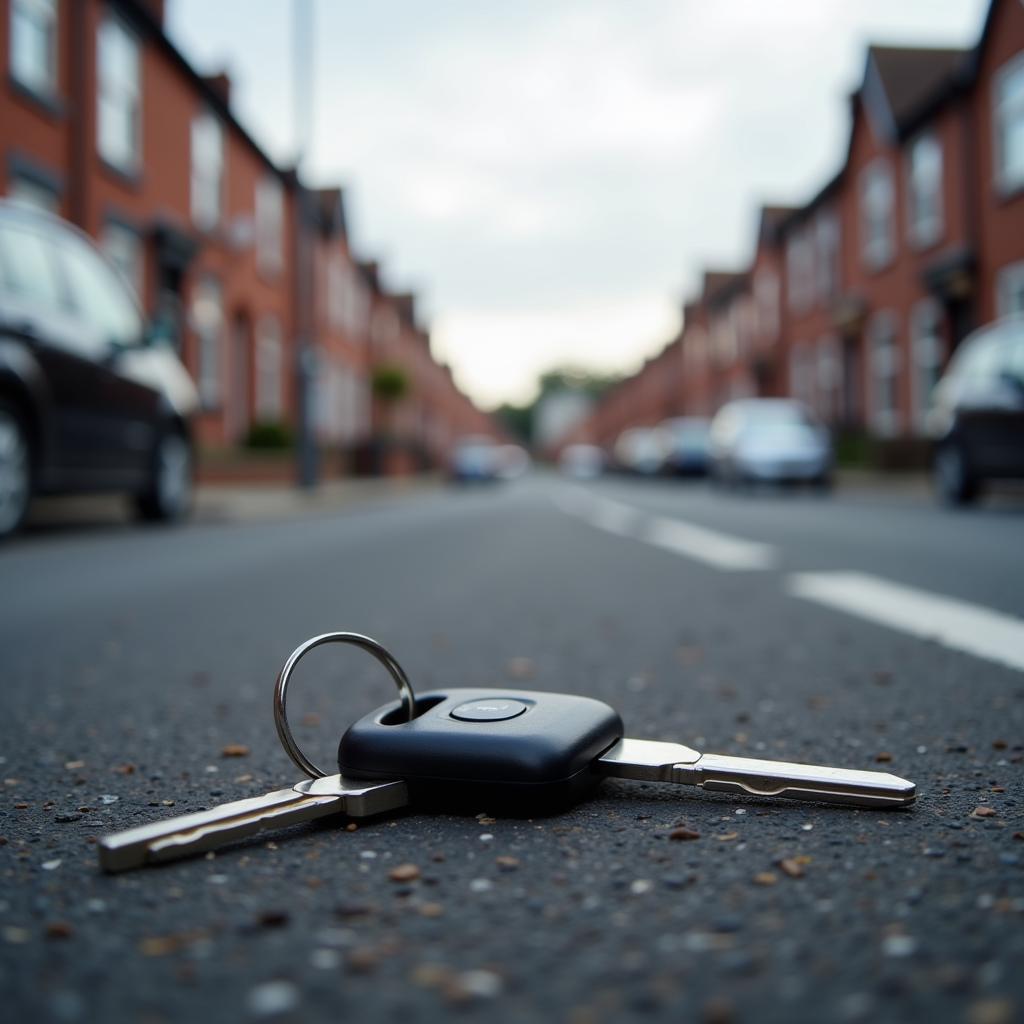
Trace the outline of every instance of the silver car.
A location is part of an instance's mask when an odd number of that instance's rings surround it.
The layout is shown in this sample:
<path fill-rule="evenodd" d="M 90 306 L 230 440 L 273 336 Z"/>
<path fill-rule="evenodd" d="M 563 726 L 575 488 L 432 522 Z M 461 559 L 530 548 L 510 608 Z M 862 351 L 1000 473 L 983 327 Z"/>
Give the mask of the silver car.
<path fill-rule="evenodd" d="M 786 399 L 744 399 L 728 403 L 719 410 L 711 423 L 711 473 L 716 481 L 728 483 L 755 482 L 804 482 L 827 488 L 831 483 L 833 456 L 829 433 L 800 402 Z"/>

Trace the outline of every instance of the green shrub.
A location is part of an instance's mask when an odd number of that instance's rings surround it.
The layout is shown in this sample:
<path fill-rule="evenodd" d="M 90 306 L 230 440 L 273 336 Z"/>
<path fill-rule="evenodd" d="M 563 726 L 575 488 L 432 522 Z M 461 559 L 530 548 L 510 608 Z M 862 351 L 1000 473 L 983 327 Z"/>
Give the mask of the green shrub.
<path fill-rule="evenodd" d="M 389 365 L 380 365 L 373 371 L 372 382 L 372 389 L 375 396 L 387 402 L 396 402 L 406 396 L 409 390 L 409 381 L 405 372 L 401 367 Z"/>
<path fill-rule="evenodd" d="M 294 440 L 290 428 L 284 423 L 277 421 L 261 421 L 253 424 L 250 428 L 245 443 L 248 448 L 263 450 L 278 450 L 292 447 Z"/>

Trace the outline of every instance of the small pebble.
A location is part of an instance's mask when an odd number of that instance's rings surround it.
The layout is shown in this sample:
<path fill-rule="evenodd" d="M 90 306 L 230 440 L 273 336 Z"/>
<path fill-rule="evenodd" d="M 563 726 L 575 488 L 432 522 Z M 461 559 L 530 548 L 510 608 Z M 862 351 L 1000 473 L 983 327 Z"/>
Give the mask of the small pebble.
<path fill-rule="evenodd" d="M 993 808 L 982 805 L 975 808 L 971 813 L 971 817 L 982 818 L 996 817 L 998 812 Z"/>
<path fill-rule="evenodd" d="M 389 877 L 392 881 L 401 882 L 406 882 L 415 880 L 421 877 L 421 870 L 417 865 L 409 863 L 405 863 L 392 868 L 389 872 Z"/>
<path fill-rule="evenodd" d="M 650 891 L 653 887 L 653 882 L 647 879 L 636 879 L 630 885 L 630 892 L 635 895 L 641 895 Z"/>
<path fill-rule="evenodd" d="M 512 856 L 503 855 L 496 858 L 496 863 L 500 870 L 508 872 L 516 870 L 520 864 L 520 860 Z"/>
<path fill-rule="evenodd" d="M 248 746 L 241 744 L 228 744 L 222 748 L 221 756 L 227 758 L 235 758 L 248 756 L 250 752 Z"/>
<path fill-rule="evenodd" d="M 472 880 L 469 884 L 470 891 L 477 893 L 489 892 L 493 887 L 493 883 L 488 878 L 478 878 Z"/>
<path fill-rule="evenodd" d="M 56 921 L 48 924 L 45 931 L 46 937 L 50 939 L 68 939 L 75 933 L 72 925 L 65 921 Z"/>
<path fill-rule="evenodd" d="M 102 804 L 107 805 L 113 804 L 119 800 L 119 796 L 112 794 L 100 794 L 99 800 Z"/>
<path fill-rule="evenodd" d="M 755 875 L 753 880 L 755 884 L 763 886 L 772 886 L 776 884 L 778 880 L 777 875 L 773 872 L 765 871 L 767 872 L 761 872 Z"/>
<path fill-rule="evenodd" d="M 59 859 L 47 860 L 41 864 L 41 868 L 46 871 L 52 871 L 57 869 L 61 865 L 62 861 Z"/>
<path fill-rule="evenodd" d="M 901 934 L 894 934 L 886 937 L 882 944 L 882 951 L 887 957 L 898 958 L 909 957 L 917 951 L 917 942 L 912 936 Z"/>
<path fill-rule="evenodd" d="M 340 966 L 341 960 L 340 954 L 336 950 L 328 948 L 320 948 L 312 951 L 310 958 L 311 965 L 316 969 L 321 970 L 335 970 Z"/>
<path fill-rule="evenodd" d="M 291 982 L 281 980 L 263 983 L 250 990 L 247 999 L 248 1009 L 257 1016 L 273 1016 L 287 1013 L 298 1007 L 300 996 L 298 988 Z"/>
<path fill-rule="evenodd" d="M 460 973 L 444 986 L 444 994 L 449 1003 L 460 1004 L 476 1000 L 492 999 L 498 996 L 503 988 L 503 982 L 500 976 L 493 971 L 478 969 Z"/>
<path fill-rule="evenodd" d="M 673 841 L 690 841 L 700 839 L 700 833 L 691 829 L 684 827 L 676 827 L 669 834 L 669 839 Z"/>

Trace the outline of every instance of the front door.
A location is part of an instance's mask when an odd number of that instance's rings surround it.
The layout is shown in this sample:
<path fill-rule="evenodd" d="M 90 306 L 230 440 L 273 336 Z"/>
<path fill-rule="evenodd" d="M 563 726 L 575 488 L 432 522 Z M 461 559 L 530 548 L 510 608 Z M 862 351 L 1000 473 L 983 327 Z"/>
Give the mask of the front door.
<path fill-rule="evenodd" d="M 250 322 L 244 314 L 238 314 L 235 318 L 232 327 L 230 362 L 231 384 L 228 393 L 228 427 L 229 437 L 237 443 L 244 442 L 250 427 L 251 373 L 251 352 L 252 346 Z"/>

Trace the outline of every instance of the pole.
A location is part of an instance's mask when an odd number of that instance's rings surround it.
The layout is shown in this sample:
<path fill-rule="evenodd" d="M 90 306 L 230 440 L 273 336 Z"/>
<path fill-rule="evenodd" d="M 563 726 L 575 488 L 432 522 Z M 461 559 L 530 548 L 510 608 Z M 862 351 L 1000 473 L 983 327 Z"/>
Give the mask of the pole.
<path fill-rule="evenodd" d="M 315 391 L 317 380 L 317 355 L 314 340 L 312 242 L 310 230 L 314 213 L 309 192 L 302 182 L 302 165 L 311 141 L 313 96 L 313 0 L 292 0 L 293 36 L 292 75 L 293 122 L 295 126 L 296 230 L 295 286 L 296 302 L 296 377 L 298 388 L 298 425 L 297 438 L 298 486 L 310 490 L 317 486 L 319 477 L 319 459 L 315 429 Z"/>

